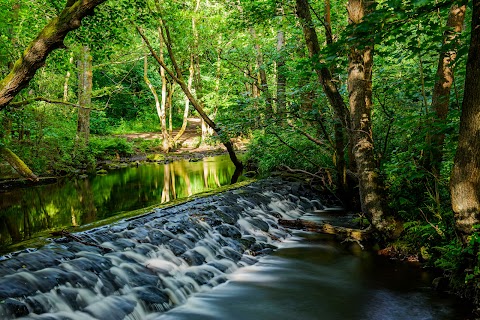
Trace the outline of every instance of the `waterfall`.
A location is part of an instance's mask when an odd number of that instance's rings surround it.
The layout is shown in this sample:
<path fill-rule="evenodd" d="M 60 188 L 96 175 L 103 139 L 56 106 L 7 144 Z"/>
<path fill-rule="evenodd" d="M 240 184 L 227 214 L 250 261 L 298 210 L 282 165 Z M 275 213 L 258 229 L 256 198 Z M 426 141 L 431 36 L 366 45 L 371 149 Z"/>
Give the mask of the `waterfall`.
<path fill-rule="evenodd" d="M 58 239 L 51 239 L 50 244 L 38 249 L 23 250 L 0 258 L 0 319 L 7 319 L 143 319 L 162 313 L 183 303 L 193 294 L 206 291 L 228 280 L 228 275 L 238 269 L 254 264 L 261 255 L 271 253 L 279 243 L 289 236 L 289 232 L 277 224 L 278 219 L 295 219 L 307 213 L 324 209 L 323 205 L 298 183 L 286 182 L 279 179 L 267 179 L 222 194 L 198 199 L 166 209 L 157 209 L 146 215 L 121 221 L 114 224 Z"/>

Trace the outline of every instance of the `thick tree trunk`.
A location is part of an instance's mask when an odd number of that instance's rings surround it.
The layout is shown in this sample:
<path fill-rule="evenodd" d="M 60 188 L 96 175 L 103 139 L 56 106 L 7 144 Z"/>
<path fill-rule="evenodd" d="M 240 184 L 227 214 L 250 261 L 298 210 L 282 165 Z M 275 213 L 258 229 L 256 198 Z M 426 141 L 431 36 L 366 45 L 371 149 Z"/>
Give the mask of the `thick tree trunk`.
<path fill-rule="evenodd" d="M 470 45 L 466 68 L 465 88 L 460 125 L 459 139 L 450 181 L 450 186 L 452 201 L 452 206 L 455 213 L 455 218 L 456 228 L 462 237 L 464 243 L 468 243 L 468 238 L 474 230 L 474 226 L 480 224 L 480 140 L 478 134 L 480 131 L 480 0 L 473 0 L 472 27 Z"/>
<path fill-rule="evenodd" d="M 450 100 L 450 93 L 454 78 L 453 69 L 453 65 L 456 59 L 456 50 L 450 46 L 455 42 L 458 35 L 462 30 L 465 16 L 466 5 L 461 6 L 454 4 L 450 9 L 447 24 L 448 29 L 444 32 L 443 47 L 439 58 L 432 98 L 432 108 L 435 113 L 431 130 L 431 136 L 427 137 L 428 148 L 430 151 L 427 155 L 425 165 L 426 169 L 432 171 L 435 175 L 439 174 L 443 153 L 443 147 L 445 136 L 441 129 L 444 125 L 447 117 Z"/>
<path fill-rule="evenodd" d="M 167 95 L 167 83 L 166 74 L 164 68 L 160 66 L 160 73 L 162 84 L 162 91 L 160 107 L 156 102 L 157 113 L 160 121 L 162 136 L 162 149 L 164 152 L 168 152 L 170 148 L 170 140 L 169 142 L 170 137 L 168 132 L 166 118 L 166 105 L 168 96 Z M 164 60 L 163 53 L 163 43 L 161 34 L 161 30 L 159 27 L 159 43 L 160 41 L 159 55 L 160 59 Z M 153 86 L 149 85 L 150 89 L 154 92 Z"/>
<path fill-rule="evenodd" d="M 69 0 L 60 14 L 49 22 L 39 34 L 36 39 L 32 41 L 21 57 L 15 63 L 12 70 L 4 79 L 0 81 L 0 110 L 4 109 L 8 104 L 22 89 L 26 87 L 35 74 L 37 70 L 43 66 L 47 57 L 53 50 L 64 47 L 63 41 L 68 32 L 76 29 L 81 25 L 81 21 L 85 16 L 93 14 L 94 8 L 106 0 L 76 0 L 78 1 Z"/>
<path fill-rule="evenodd" d="M 89 49 L 87 46 L 83 46 L 81 50 L 80 58 L 78 62 L 79 81 L 78 84 L 78 105 L 79 103 L 77 126 L 76 143 L 77 147 L 85 147 L 89 144 L 90 128 L 91 96 L 92 94 L 92 57 Z"/>
<path fill-rule="evenodd" d="M 372 48 L 364 44 L 365 40 L 360 43 L 356 43 L 350 49 L 348 71 L 348 87 L 352 127 L 353 149 L 357 167 L 357 175 L 359 180 L 360 198 L 362 210 L 367 216 L 376 229 L 389 238 L 393 237 L 396 226 L 394 220 L 388 215 L 383 193 L 384 189 L 382 180 L 374 156 L 374 147 L 372 135 L 371 108 L 371 88 L 370 81 L 371 83 Z M 372 3 L 361 0 L 349 0 L 347 8 L 349 15 L 349 23 L 355 25 L 361 23 L 368 9 Z"/>

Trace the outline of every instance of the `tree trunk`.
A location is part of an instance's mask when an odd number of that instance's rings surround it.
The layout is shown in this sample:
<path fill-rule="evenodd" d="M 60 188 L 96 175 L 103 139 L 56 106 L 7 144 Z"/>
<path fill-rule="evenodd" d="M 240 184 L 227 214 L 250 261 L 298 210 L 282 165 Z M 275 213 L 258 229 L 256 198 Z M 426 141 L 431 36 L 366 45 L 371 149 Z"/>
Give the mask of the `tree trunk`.
<path fill-rule="evenodd" d="M 175 69 L 175 73 L 170 69 L 166 65 L 155 52 L 140 28 L 137 27 L 137 30 L 145 42 L 151 53 L 156 60 L 165 70 L 175 82 L 179 84 L 181 88 L 203 120 L 209 125 L 216 134 L 220 136 L 222 142 L 226 148 L 232 162 L 233 162 L 237 169 L 241 170 L 243 168 L 243 164 L 237 159 L 233 145 L 228 137 L 223 136 L 222 130 L 216 126 L 216 125 L 208 116 L 205 112 L 201 103 L 195 98 L 185 82 L 181 71 L 176 61 L 171 45 L 168 29 L 165 29 L 167 36 L 166 44 L 169 56 Z"/>
<path fill-rule="evenodd" d="M 63 40 L 69 32 L 76 29 L 81 25 L 81 21 L 85 16 L 93 14 L 94 8 L 106 0 L 76 0 L 78 1 L 69 0 L 65 7 L 59 15 L 51 20 L 31 43 L 21 56 L 15 63 L 12 70 L 4 79 L 0 81 L 0 110 L 4 109 L 9 103 L 22 89 L 26 87 L 35 74 L 37 70 L 43 66 L 47 57 L 53 50 L 64 47 Z"/>
<path fill-rule="evenodd" d="M 148 77 L 148 67 L 147 56 L 145 53 L 144 60 L 144 80 L 147 85 L 152 93 L 154 97 L 155 101 L 155 106 L 159 120 L 162 134 L 162 148 L 163 152 L 169 152 L 169 138 L 166 126 L 166 119 L 164 105 L 165 101 L 164 101 L 166 93 L 163 87 L 163 78 L 162 81 L 162 101 L 161 103 L 154 86 L 151 83 Z M 161 72 L 163 72 L 163 77 L 165 77 L 163 68 L 161 66 Z M 165 90 L 166 92 L 166 87 Z M 163 103 L 163 108 L 162 106 Z"/>
<path fill-rule="evenodd" d="M 185 100 L 185 105 L 183 119 L 182 126 L 177 134 L 173 139 L 173 143 L 174 145 L 183 134 L 184 133 L 188 123 L 189 105 L 190 101 L 188 97 L 186 95 Z M 192 85 L 194 74 L 194 68 L 193 55 L 191 55 L 191 61 L 189 71 L 189 75 L 187 89 L 191 91 L 192 89 Z"/>
<path fill-rule="evenodd" d="M 315 67 L 316 74 L 326 96 L 335 114 L 338 123 L 335 127 L 335 162 L 338 178 L 338 187 L 342 194 L 346 197 L 350 198 L 350 194 L 347 181 L 347 168 L 345 160 L 345 133 L 349 132 L 351 125 L 347 107 L 334 82 L 330 70 L 325 66 L 319 67 Z M 310 58 L 318 57 L 320 53 L 320 47 L 317 34 L 312 21 L 308 0 L 296 0 L 296 12 L 302 25 L 305 40 L 309 53 Z"/>
<path fill-rule="evenodd" d="M 8 148 L 0 146 L 0 157 L 4 158 L 18 173 L 29 180 L 36 181 L 38 181 L 38 178 L 24 162 L 14 153 Z"/>
<path fill-rule="evenodd" d="M 276 112 L 281 114 L 286 111 L 286 83 L 287 79 L 285 73 L 285 59 L 284 55 L 285 45 L 285 35 L 282 29 L 277 32 L 277 53 L 278 57 L 276 61 L 277 77 L 277 108 Z"/>
<path fill-rule="evenodd" d="M 453 210 L 455 214 L 455 218 L 456 228 L 460 234 L 464 243 L 468 243 L 468 238 L 474 230 L 474 226 L 480 224 L 480 140 L 478 136 L 480 129 L 480 0 L 473 0 L 472 27 L 470 44 L 466 68 L 465 88 L 460 121 L 460 129 L 457 149 L 456 153 L 450 181 L 450 186 Z"/>
<path fill-rule="evenodd" d="M 447 24 L 447 29 L 444 33 L 443 48 L 440 54 L 436 75 L 436 79 L 433 92 L 432 101 L 432 108 L 435 113 L 431 130 L 431 136 L 427 137 L 427 147 L 430 151 L 427 155 L 425 166 L 427 170 L 431 171 L 437 176 L 440 171 L 440 167 L 443 155 L 443 147 L 445 136 L 442 129 L 446 121 L 450 99 L 450 93 L 454 78 L 453 67 L 456 57 L 456 50 L 450 46 L 456 41 L 458 34 L 462 31 L 465 15 L 466 5 L 461 6 L 454 4 L 450 9 Z"/>
<path fill-rule="evenodd" d="M 365 44 L 365 39 L 362 39 L 362 43 L 355 43 L 350 49 L 349 55 L 348 76 L 348 87 L 350 108 L 352 127 L 353 149 L 357 167 L 357 175 L 359 180 L 360 198 L 362 210 L 367 216 L 374 227 L 384 235 L 390 238 L 394 236 L 395 226 L 394 220 L 388 216 L 383 194 L 383 181 L 379 173 L 374 156 L 374 145 L 372 136 L 371 105 L 369 102 L 371 75 L 372 54 L 371 52 L 372 48 Z M 372 2 L 368 2 L 361 0 L 349 0 L 347 7 L 349 15 L 349 24 L 355 25 L 361 23 Z M 355 38 L 355 30 L 353 33 L 352 38 Z"/>
<path fill-rule="evenodd" d="M 87 46 L 83 46 L 81 50 L 80 58 L 78 62 L 79 81 L 78 84 L 78 104 L 79 104 L 77 125 L 76 144 L 77 147 L 85 147 L 89 144 L 90 126 L 91 98 L 92 90 L 92 57 L 89 49 Z"/>
<path fill-rule="evenodd" d="M 258 39 L 255 30 L 251 26 L 250 32 L 255 43 L 256 59 L 258 74 L 259 81 L 258 82 L 261 93 L 265 96 L 266 110 L 267 116 L 273 115 L 272 102 L 272 97 L 269 90 L 265 68 L 263 61 L 263 55 L 259 44 L 258 43 Z"/>

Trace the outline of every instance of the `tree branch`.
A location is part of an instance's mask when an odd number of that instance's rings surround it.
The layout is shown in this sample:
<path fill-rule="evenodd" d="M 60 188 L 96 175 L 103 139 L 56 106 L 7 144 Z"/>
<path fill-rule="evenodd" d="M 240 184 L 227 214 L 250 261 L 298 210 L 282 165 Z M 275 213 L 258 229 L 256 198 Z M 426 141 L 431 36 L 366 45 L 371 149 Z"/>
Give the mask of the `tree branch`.
<path fill-rule="evenodd" d="M 83 107 L 78 104 L 67 102 L 60 100 L 56 100 L 44 97 L 36 97 L 34 98 L 21 101 L 15 102 L 10 103 L 9 106 L 16 108 L 18 108 L 29 104 L 38 101 L 40 101 L 52 104 L 56 104 L 74 107 L 77 108 L 81 108 Z M 100 108 L 102 109 L 96 108 L 88 108 L 95 111 L 103 111 L 107 108 Z"/>
<path fill-rule="evenodd" d="M 82 19 L 88 15 L 92 15 L 95 7 L 107 0 L 78 0 L 76 1 L 68 1 L 65 7 L 59 15 L 50 21 L 30 44 L 22 55 L 15 63 L 10 73 L 4 79 L 0 81 L 0 110 L 4 109 L 22 89 L 28 85 L 38 69 L 44 65 L 47 57 L 53 50 L 66 47 L 63 43 L 64 39 L 69 32 L 80 27 Z"/>

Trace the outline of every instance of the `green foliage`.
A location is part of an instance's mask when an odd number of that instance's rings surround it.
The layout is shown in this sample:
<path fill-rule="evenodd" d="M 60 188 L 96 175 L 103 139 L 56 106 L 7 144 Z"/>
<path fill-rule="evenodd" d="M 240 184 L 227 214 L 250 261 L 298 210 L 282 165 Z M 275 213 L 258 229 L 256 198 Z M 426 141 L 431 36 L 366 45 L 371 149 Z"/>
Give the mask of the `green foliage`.
<path fill-rule="evenodd" d="M 101 159 L 109 159 L 116 156 L 125 157 L 134 154 L 133 143 L 126 140 L 126 138 L 110 137 L 92 137 L 89 145 L 90 151 L 96 158 Z"/>

